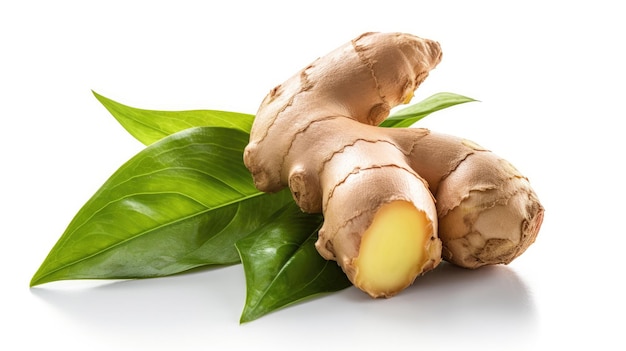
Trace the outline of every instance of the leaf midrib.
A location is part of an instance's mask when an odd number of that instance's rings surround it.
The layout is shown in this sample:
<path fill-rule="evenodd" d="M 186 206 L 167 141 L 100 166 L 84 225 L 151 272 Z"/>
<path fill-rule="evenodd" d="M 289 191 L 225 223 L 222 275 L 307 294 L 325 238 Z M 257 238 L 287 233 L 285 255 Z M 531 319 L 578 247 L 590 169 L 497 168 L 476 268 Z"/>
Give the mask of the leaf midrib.
<path fill-rule="evenodd" d="M 304 244 L 309 241 L 309 240 L 314 234 L 318 232 L 318 231 L 321 226 L 318 226 L 313 233 L 308 236 L 302 243 L 296 243 L 297 248 L 293 252 L 290 256 L 281 267 L 279 271 L 275 274 L 271 281 L 263 291 L 261 295 L 257 299 L 254 309 L 251 310 L 254 312 L 256 312 L 261 304 L 265 297 L 274 285 L 278 279 L 292 260 L 293 260 L 296 255 L 304 249 Z M 312 284 L 310 280 L 305 286 Z M 317 277 L 320 273 L 318 271 Z"/>
<path fill-rule="evenodd" d="M 93 254 L 86 256 L 63 265 L 55 269 L 49 271 L 45 274 L 38 277 L 31 285 L 32 286 L 37 285 L 38 282 L 51 275 L 68 267 L 75 265 L 92 258 L 105 253 L 108 251 L 125 244 L 133 240 L 143 237 L 143 236 L 167 226 L 173 225 L 191 218 L 202 215 L 210 211 L 216 210 L 244 201 L 266 194 L 262 192 L 257 192 L 257 193 L 243 197 L 237 200 L 235 200 L 213 207 L 209 208 L 205 206 L 204 210 L 194 213 L 184 217 L 181 217 L 173 221 L 166 223 L 160 225 L 132 236 L 106 248 L 93 253 Z"/>

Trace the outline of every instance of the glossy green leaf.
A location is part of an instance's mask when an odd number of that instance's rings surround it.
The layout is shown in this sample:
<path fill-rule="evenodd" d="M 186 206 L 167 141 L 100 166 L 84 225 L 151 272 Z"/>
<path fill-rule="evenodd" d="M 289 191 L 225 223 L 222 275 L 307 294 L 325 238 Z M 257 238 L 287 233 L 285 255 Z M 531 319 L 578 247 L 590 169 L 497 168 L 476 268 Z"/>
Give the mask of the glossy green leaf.
<path fill-rule="evenodd" d="M 473 101 L 478 101 L 471 98 L 452 93 L 442 92 L 433 95 L 421 101 L 394 113 L 379 125 L 383 127 L 394 127 L 396 128 L 409 127 L 418 121 L 432 113 L 452 106 Z"/>
<path fill-rule="evenodd" d="M 336 262 L 324 260 L 317 252 L 314 245 L 323 217 L 301 213 L 288 190 L 272 195 L 260 193 L 254 186 L 249 173 L 242 162 L 243 149 L 247 143 L 254 116 L 235 112 L 207 110 L 181 111 L 161 111 L 138 109 L 115 102 L 94 92 L 96 97 L 133 136 L 149 146 L 121 167 L 79 211 L 32 279 L 31 286 L 64 279 L 144 278 L 169 275 L 205 265 L 243 262 L 247 287 L 246 302 L 240 322 L 248 322 L 293 303 L 321 294 L 343 289 L 351 284 Z M 408 127 L 430 113 L 458 104 L 476 100 L 450 93 L 440 93 L 396 113 L 381 124 L 387 127 Z"/>
<path fill-rule="evenodd" d="M 351 283 L 336 262 L 323 259 L 316 250 L 314 244 L 317 239 L 317 233 L 322 221 L 322 216 L 302 213 L 296 204 L 292 202 L 279 211 L 272 221 L 259 228 L 256 232 L 236 242 L 245 271 L 247 288 L 246 301 L 240 320 L 242 323 L 251 321 L 278 309 L 313 296 L 336 291 L 349 287 Z"/>
<path fill-rule="evenodd" d="M 93 92 L 94 95 L 128 132 L 145 145 L 149 145 L 171 134 L 193 127 L 207 126 L 224 127 L 242 130 L 249 133 L 254 117 L 253 115 L 235 112 L 212 110 L 164 111 L 140 109 L 128 106 L 115 101 Z"/>
<path fill-rule="evenodd" d="M 31 286 L 53 281 L 69 279 L 134 278 L 163 276 L 210 264 L 230 264 L 239 262 L 239 256 L 235 246 L 236 241 L 254 231 L 282 206 L 293 201 L 290 194 L 286 191 L 273 195 L 261 193 L 254 187 L 250 174 L 241 161 L 244 148 L 248 141 L 248 134 L 236 129 L 213 127 L 198 127 L 176 133 L 146 148 L 118 169 L 78 212 L 32 279 Z"/>

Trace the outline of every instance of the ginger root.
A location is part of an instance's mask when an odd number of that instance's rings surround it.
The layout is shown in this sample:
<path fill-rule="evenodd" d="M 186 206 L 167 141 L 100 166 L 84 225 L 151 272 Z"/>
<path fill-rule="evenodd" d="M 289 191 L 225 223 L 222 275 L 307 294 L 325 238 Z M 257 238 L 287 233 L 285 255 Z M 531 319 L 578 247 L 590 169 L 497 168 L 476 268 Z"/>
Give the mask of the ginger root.
<path fill-rule="evenodd" d="M 443 244 L 443 259 L 461 267 L 470 268 L 477 268 L 484 265 L 507 264 L 524 252 L 535 240 L 543 220 L 544 209 L 529 182 L 514 166 L 504 159 L 468 140 L 423 129 L 399 130 L 388 131 L 397 135 L 395 140 L 404 141 L 402 148 L 409 151 L 410 166 L 428 182 L 431 191 L 435 196 L 438 215 L 439 235 Z M 412 132 L 415 136 L 412 140 L 401 136 L 404 132 Z"/>
<path fill-rule="evenodd" d="M 244 163 L 252 173 L 257 189 L 270 192 L 289 186 L 298 205 L 306 212 L 323 212 L 325 220 L 316 247 L 324 258 L 337 260 L 349 278 L 355 285 L 373 296 L 391 296 L 411 284 L 418 275 L 435 267 L 441 261 L 441 243 L 437 236 L 436 208 L 426 183 L 408 164 L 405 155 L 389 140 L 380 135 L 377 125 L 387 117 L 391 108 L 410 99 L 414 91 L 441 59 L 439 43 L 407 34 L 393 33 L 366 33 L 314 62 L 282 84 L 272 89 L 261 104 L 252 127 L 250 141 L 244 152 Z M 359 259 L 362 235 L 371 226 L 379 209 L 399 200 L 413 205 L 407 216 L 417 225 L 408 233 L 398 234 L 407 245 L 407 252 L 388 265 L 390 270 L 400 270 L 407 273 L 381 282 L 374 279 L 381 274 L 359 266 L 385 260 L 396 253 L 370 249 L 364 258 Z M 384 228 L 380 230 L 372 229 L 364 240 L 378 241 L 389 234 Z M 391 221 L 383 218 L 383 224 Z"/>
<path fill-rule="evenodd" d="M 316 247 L 323 258 L 336 260 L 353 284 L 373 297 L 390 297 L 407 287 L 420 275 L 435 268 L 443 257 L 456 264 L 474 268 L 484 264 L 507 263 L 522 252 L 533 241 L 541 221 L 543 209 L 527 183 L 509 164 L 469 142 L 433 133 L 425 129 L 391 129 L 378 127 L 393 107 L 410 101 L 414 91 L 442 59 L 438 42 L 402 33 L 366 33 L 315 61 L 282 84 L 272 89 L 260 106 L 251 130 L 250 141 L 244 152 L 244 163 L 251 173 L 257 189 L 272 193 L 288 186 L 302 211 L 325 214 Z"/>

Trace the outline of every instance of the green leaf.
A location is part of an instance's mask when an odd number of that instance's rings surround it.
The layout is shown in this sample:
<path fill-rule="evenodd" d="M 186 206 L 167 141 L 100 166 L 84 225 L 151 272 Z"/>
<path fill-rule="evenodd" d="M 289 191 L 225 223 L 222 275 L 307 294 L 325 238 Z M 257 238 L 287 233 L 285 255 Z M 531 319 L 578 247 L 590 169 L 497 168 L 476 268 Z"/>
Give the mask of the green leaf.
<path fill-rule="evenodd" d="M 433 95 L 417 103 L 398 111 L 393 114 L 379 125 L 383 127 L 393 127 L 398 128 L 409 127 L 418 121 L 432 113 L 462 103 L 477 101 L 471 98 L 452 93 L 442 92 Z"/>
<path fill-rule="evenodd" d="M 237 242 L 236 246 L 239 251 L 244 268 L 247 288 L 246 301 L 240 320 L 241 324 L 251 321 L 278 309 L 313 296 L 336 291 L 349 287 L 351 283 L 336 262 L 323 259 L 316 250 L 314 244 L 317 238 L 317 233 L 322 221 L 322 216 L 302 213 L 293 201 L 278 212 L 273 221 L 267 223 L 255 232 Z"/>
<path fill-rule="evenodd" d="M 201 266 L 243 263 L 246 276 L 247 294 L 241 322 L 251 321 L 273 311 L 314 296 L 343 289 L 352 285 L 335 261 L 325 261 L 317 252 L 314 245 L 323 217 L 301 213 L 287 189 L 272 195 L 259 192 L 254 186 L 251 177 L 242 160 L 254 116 L 235 112 L 208 110 L 178 111 L 162 111 L 139 109 L 121 104 L 93 92 L 95 96 L 132 135 L 149 146 L 130 160 L 109 178 L 76 215 L 31 280 L 31 286 L 59 280 L 141 278 L 171 275 Z M 396 113 L 380 125 L 388 127 L 409 126 L 432 112 L 458 104 L 476 100 L 451 93 L 440 93 Z"/>
<path fill-rule="evenodd" d="M 224 127 L 242 130 L 249 133 L 254 117 L 253 115 L 235 112 L 212 110 L 164 111 L 140 109 L 124 105 L 93 92 L 94 95 L 128 132 L 145 145 L 149 145 L 171 134 L 193 127 L 207 126 Z"/>
<path fill-rule="evenodd" d="M 235 241 L 254 231 L 282 206 L 293 201 L 288 190 L 271 196 L 260 192 L 254 187 L 250 174 L 241 161 L 244 148 L 248 141 L 248 134 L 236 129 L 213 127 L 198 127 L 176 133 L 146 148 L 118 169 L 78 212 L 32 279 L 31 286 L 58 280 L 73 279 L 136 278 L 163 276 L 210 264 L 231 264 L 240 262 Z"/>

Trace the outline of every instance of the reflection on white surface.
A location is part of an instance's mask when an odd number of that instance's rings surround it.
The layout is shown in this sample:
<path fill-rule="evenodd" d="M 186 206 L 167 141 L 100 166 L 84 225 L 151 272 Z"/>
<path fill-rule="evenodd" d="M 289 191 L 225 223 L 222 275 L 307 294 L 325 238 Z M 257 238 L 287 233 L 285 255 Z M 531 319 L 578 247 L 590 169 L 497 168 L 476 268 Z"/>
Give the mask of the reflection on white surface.
<path fill-rule="evenodd" d="M 524 283 L 511 268 L 504 266 L 484 267 L 477 270 L 466 270 L 444 263 L 435 270 L 419 278 L 414 285 L 395 297 L 387 300 L 373 300 L 353 287 L 340 293 L 332 301 L 323 299 L 275 313 L 267 317 L 295 322 L 299 319 L 308 318 L 313 313 L 321 324 L 325 319 L 332 320 L 335 326 L 343 326 L 343 333 L 353 334 L 354 338 L 370 340 L 365 344 L 384 348 L 389 339 L 414 341 L 417 346 L 435 345 L 453 347 L 460 345 L 465 349 L 494 349 L 509 350 L 528 347 L 534 340 L 537 327 L 537 318 L 532 297 Z M 345 346 L 349 347 L 350 343 L 346 341 Z"/>
<path fill-rule="evenodd" d="M 102 281 L 68 281 L 54 283 L 31 289 L 32 293 L 57 308 L 61 314 L 65 314 L 78 321 L 100 327 L 116 325 L 118 327 L 131 327 L 140 326 L 148 328 L 169 323 L 179 326 L 221 318 L 223 323 L 237 323 L 238 314 L 245 297 L 245 286 L 238 284 L 238 280 L 243 278 L 243 272 L 239 272 L 235 267 L 226 267 L 193 272 L 170 277 L 138 280 Z"/>
<path fill-rule="evenodd" d="M 165 278 L 114 282 L 78 287 L 67 282 L 32 289 L 33 294 L 56 308 L 58 312 L 79 325 L 115 335 L 150 333 L 152 338 L 166 337 L 158 334 L 184 330 L 209 337 L 225 332 L 246 337 L 242 339 L 233 338 L 229 345 L 235 348 L 254 342 L 265 342 L 279 345 L 303 338 L 310 338 L 314 331 L 326 335 L 324 340 L 311 339 L 304 349 L 320 347 L 332 337 L 335 345 L 348 347 L 357 339 L 370 345 L 384 347 L 392 337 L 397 343 L 420 339 L 423 344 L 448 346 L 462 343 L 470 348 L 506 346 L 511 349 L 511 340 L 521 347 L 533 340 L 536 327 L 536 314 L 532 298 L 525 285 L 511 268 L 505 266 L 485 267 L 474 271 L 458 268 L 444 262 L 435 270 L 418 279 L 413 286 L 393 298 L 375 300 L 354 288 L 293 305 L 244 325 L 239 325 L 238 320 L 245 298 L 245 287 L 241 267 L 237 266 L 206 270 Z"/>

